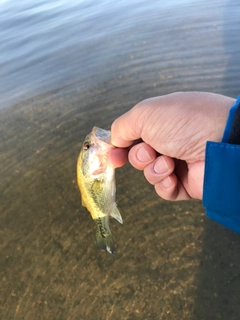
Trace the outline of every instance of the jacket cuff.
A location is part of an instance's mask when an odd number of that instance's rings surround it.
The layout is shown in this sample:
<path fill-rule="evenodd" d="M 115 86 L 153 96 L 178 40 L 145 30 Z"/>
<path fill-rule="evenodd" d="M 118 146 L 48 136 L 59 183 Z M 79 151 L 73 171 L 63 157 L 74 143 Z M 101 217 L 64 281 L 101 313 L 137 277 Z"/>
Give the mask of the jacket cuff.
<path fill-rule="evenodd" d="M 227 143 L 229 139 L 231 130 L 233 125 L 234 120 L 237 109 L 239 107 L 240 103 L 240 96 L 239 96 L 236 101 L 236 102 L 231 108 L 229 112 L 229 113 L 226 125 L 222 139 L 222 143 L 223 142 Z"/>
<path fill-rule="evenodd" d="M 240 104 L 240 97 L 238 97 L 236 103 L 231 107 L 226 126 L 221 143 L 208 141 L 206 145 L 205 166 L 203 194 L 203 204 L 206 209 L 206 215 L 215 221 L 235 231 L 240 233 L 240 145 L 226 143 L 228 142 L 235 116 L 236 111 Z"/>
<path fill-rule="evenodd" d="M 204 180 L 203 197 L 203 204 L 206 209 L 206 214 L 208 217 L 233 230 L 240 233 L 240 145 L 233 145 L 225 143 L 207 142 L 206 151 Z"/>

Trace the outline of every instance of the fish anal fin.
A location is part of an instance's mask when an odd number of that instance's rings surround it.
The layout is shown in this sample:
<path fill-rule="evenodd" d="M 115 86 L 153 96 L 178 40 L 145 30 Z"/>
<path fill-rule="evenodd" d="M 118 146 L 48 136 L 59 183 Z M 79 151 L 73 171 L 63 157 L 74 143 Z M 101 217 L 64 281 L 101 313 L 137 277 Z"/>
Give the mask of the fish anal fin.
<path fill-rule="evenodd" d="M 120 213 L 117 207 L 116 203 L 114 203 L 113 209 L 110 215 L 114 218 L 120 223 L 123 224 L 123 221 Z"/>

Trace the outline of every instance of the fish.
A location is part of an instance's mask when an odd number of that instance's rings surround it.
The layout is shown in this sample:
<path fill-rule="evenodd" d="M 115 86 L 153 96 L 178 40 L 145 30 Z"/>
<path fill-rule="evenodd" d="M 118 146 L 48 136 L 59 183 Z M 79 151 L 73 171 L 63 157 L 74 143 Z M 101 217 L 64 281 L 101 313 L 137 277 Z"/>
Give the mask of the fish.
<path fill-rule="evenodd" d="M 115 179 L 115 169 L 108 165 L 107 158 L 108 152 L 115 147 L 110 144 L 111 138 L 111 132 L 94 126 L 90 134 L 87 135 L 83 143 L 77 162 L 77 181 L 81 196 L 82 204 L 90 213 L 95 224 L 96 240 L 98 249 L 105 250 L 111 254 L 116 254 L 116 247 L 109 225 L 109 218 L 110 216 L 116 219 L 120 224 L 124 223 L 115 201 L 116 188 Z"/>

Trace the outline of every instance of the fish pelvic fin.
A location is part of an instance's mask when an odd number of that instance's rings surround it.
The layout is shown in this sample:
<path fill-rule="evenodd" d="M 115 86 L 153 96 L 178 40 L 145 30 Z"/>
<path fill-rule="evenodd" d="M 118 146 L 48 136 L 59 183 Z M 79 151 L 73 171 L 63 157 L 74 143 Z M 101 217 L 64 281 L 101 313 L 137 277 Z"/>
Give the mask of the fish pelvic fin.
<path fill-rule="evenodd" d="M 114 218 L 120 223 L 123 224 L 123 221 L 120 213 L 117 207 L 116 203 L 114 203 L 113 209 L 110 215 Z"/>
<path fill-rule="evenodd" d="M 85 207 L 86 207 L 85 203 L 82 199 L 82 206 Z"/>
<path fill-rule="evenodd" d="M 94 219 L 96 231 L 96 238 L 97 248 L 101 250 L 105 250 L 109 252 L 111 254 L 115 254 L 116 252 L 116 248 L 109 226 L 109 221 L 108 223 L 109 218 L 108 216 L 104 216 L 96 219 Z"/>

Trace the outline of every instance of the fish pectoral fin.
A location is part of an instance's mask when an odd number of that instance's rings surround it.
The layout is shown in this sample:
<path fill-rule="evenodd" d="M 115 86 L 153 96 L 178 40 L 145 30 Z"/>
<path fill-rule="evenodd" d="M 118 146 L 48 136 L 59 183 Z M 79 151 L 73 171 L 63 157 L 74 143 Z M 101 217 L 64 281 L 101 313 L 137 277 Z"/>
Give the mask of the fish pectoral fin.
<path fill-rule="evenodd" d="M 101 194 L 103 189 L 103 183 L 100 181 L 96 179 L 93 184 L 92 183 L 91 189 L 93 192 L 93 193 L 97 194 Z"/>
<path fill-rule="evenodd" d="M 117 207 L 116 203 L 114 203 L 114 206 L 112 211 L 110 215 L 114 218 L 120 223 L 123 224 L 123 221 L 120 213 Z"/>

